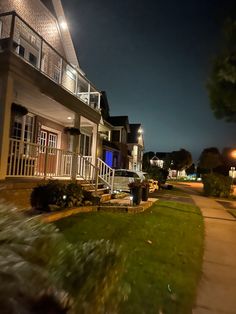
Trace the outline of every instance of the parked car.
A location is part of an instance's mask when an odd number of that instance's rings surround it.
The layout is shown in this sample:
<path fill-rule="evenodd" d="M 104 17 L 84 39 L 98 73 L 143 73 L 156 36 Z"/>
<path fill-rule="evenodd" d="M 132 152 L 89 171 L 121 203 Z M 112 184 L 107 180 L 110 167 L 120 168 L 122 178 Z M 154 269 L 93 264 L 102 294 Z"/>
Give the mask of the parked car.
<path fill-rule="evenodd" d="M 140 180 L 141 182 L 146 179 L 145 175 L 146 173 L 140 171 L 136 171 L 124 169 L 117 169 L 115 170 L 114 183 L 114 191 L 120 191 L 129 192 L 129 189 L 128 184 L 135 181 L 136 180 Z"/>

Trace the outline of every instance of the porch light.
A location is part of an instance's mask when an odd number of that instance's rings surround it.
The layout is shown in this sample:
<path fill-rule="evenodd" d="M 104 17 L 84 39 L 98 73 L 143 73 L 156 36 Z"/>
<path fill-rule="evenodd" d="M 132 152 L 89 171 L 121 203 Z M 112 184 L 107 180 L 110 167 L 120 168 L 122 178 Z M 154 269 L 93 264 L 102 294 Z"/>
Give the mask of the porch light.
<path fill-rule="evenodd" d="M 143 129 L 141 128 L 139 128 L 138 133 L 143 134 Z"/>
<path fill-rule="evenodd" d="M 67 117 L 68 120 L 72 120 L 72 117 L 70 116 Z"/>

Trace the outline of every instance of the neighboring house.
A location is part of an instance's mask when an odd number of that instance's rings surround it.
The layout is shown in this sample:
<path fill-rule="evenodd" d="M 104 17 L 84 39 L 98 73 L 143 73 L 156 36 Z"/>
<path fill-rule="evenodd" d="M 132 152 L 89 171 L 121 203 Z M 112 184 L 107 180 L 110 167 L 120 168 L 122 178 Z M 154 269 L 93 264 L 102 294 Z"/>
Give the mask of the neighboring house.
<path fill-rule="evenodd" d="M 128 152 L 127 139 L 128 133 L 130 132 L 129 121 L 128 116 L 110 116 L 108 119 L 109 124 L 112 125 L 111 137 L 111 141 L 113 148 L 112 150 L 111 144 L 109 148 L 113 155 L 113 168 L 117 168 L 128 169 L 129 163 L 129 158 L 131 158 L 129 151 Z M 108 143 L 105 143 L 106 152 L 108 148 Z"/>
<path fill-rule="evenodd" d="M 142 169 L 143 155 L 144 147 L 144 143 L 143 130 L 141 124 L 130 124 L 130 131 L 128 134 L 128 141 L 127 139 L 128 144 L 128 148 L 131 153 L 132 159 L 130 160 L 129 169 L 132 170 L 141 171 Z"/>
<path fill-rule="evenodd" d="M 156 154 L 150 160 L 150 165 L 168 169 L 169 173 L 169 178 L 174 179 L 172 178 L 176 179 L 176 177 L 180 178 L 184 177 L 182 178 L 186 177 L 186 170 L 178 171 L 175 169 L 171 169 L 173 163 L 171 159 L 171 153 L 167 152 L 156 152 Z"/>
<path fill-rule="evenodd" d="M 80 67 L 72 41 L 60 0 L 1 0 L 0 5 L 0 179 L 11 178 L 43 178 L 80 179 L 93 180 L 97 174 L 96 166 L 100 167 L 97 175 L 111 187 L 111 169 L 101 161 L 97 159 L 98 140 L 98 128 L 101 121 L 100 102 L 100 93 L 96 88 L 86 77 Z"/>
<path fill-rule="evenodd" d="M 142 162 L 144 146 L 143 134 L 141 124 L 130 124 L 129 121 L 128 116 L 110 116 L 109 104 L 108 101 L 107 96 L 105 91 L 101 91 L 101 108 L 102 118 L 100 122 L 99 128 L 100 142 L 99 155 L 107 164 L 113 168 L 118 169 L 123 169 L 142 170 Z"/>

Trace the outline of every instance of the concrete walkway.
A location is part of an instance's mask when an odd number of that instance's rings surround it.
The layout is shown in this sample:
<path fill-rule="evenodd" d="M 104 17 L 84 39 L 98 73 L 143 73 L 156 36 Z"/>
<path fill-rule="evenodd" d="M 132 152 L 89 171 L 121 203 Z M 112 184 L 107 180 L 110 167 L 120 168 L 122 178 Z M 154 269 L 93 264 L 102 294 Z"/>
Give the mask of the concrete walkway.
<path fill-rule="evenodd" d="M 236 314 L 236 221 L 224 208 L 224 207 L 212 199 L 195 195 L 191 195 L 195 203 L 201 209 L 205 224 L 205 244 L 202 273 L 202 277 L 199 284 L 196 305 L 193 310 L 193 314 Z"/>

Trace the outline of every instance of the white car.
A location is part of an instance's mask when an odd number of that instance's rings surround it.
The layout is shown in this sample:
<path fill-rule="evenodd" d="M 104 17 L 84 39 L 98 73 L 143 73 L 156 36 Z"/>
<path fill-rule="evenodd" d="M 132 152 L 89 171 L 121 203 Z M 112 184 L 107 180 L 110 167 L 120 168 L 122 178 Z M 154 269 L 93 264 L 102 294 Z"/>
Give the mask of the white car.
<path fill-rule="evenodd" d="M 124 169 L 117 169 L 115 170 L 114 183 L 114 191 L 120 191 L 129 192 L 129 189 L 128 184 L 136 180 L 140 180 L 141 182 L 146 179 L 145 175 L 146 173 L 140 171 L 136 171 Z"/>

